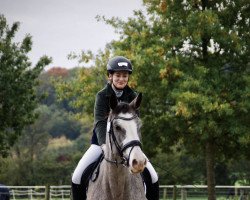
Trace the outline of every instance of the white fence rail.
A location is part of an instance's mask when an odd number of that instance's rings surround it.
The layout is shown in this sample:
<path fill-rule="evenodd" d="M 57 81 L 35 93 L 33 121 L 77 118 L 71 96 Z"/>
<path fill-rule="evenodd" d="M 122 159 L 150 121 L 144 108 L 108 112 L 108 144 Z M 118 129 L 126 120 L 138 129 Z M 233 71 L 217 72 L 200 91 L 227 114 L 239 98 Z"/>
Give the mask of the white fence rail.
<path fill-rule="evenodd" d="M 2 197 L 8 193 L 10 194 L 10 199 L 17 200 L 38 200 L 42 199 L 49 200 L 70 200 L 70 185 L 63 185 L 61 186 L 0 186 L 0 200 L 2 200 Z M 160 185 L 160 198 L 163 200 L 203 200 L 207 199 L 207 186 L 201 185 L 188 185 L 182 186 L 176 185 L 178 186 L 170 185 Z M 222 200 L 250 200 L 250 186 L 216 186 L 216 195 L 217 199 Z M 5 188 L 8 192 L 6 194 L 6 190 L 1 190 L 1 188 Z"/>
<path fill-rule="evenodd" d="M 160 188 L 160 195 L 161 199 L 166 200 L 190 200 L 188 199 L 195 200 L 203 200 L 207 199 L 207 186 L 205 185 L 176 185 L 161 185 Z M 216 192 L 216 198 L 220 200 L 250 200 L 250 186 L 216 186 L 215 190 Z"/>

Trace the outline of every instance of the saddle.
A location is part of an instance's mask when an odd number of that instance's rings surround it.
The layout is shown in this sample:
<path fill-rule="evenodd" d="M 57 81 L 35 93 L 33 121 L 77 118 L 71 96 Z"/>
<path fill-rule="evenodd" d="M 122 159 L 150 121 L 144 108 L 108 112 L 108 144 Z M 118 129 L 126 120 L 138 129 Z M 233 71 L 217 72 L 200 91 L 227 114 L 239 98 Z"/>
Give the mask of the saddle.
<path fill-rule="evenodd" d="M 104 155 L 102 154 L 101 154 L 98 159 L 87 167 L 83 173 L 81 179 L 81 185 L 84 185 L 87 190 L 88 185 L 90 180 L 94 182 L 98 177 L 99 175 L 99 171 L 100 165 L 103 159 L 104 159 Z"/>
<path fill-rule="evenodd" d="M 97 179 L 99 175 L 100 169 L 100 165 L 104 158 L 104 154 L 101 154 L 98 159 L 87 167 L 83 173 L 81 180 L 81 184 L 85 185 L 87 189 L 89 182 L 90 181 L 95 182 Z M 143 172 L 141 174 L 142 179 L 144 184 L 149 185 L 151 182 L 152 184 L 151 176 L 147 168 L 145 168 Z"/>

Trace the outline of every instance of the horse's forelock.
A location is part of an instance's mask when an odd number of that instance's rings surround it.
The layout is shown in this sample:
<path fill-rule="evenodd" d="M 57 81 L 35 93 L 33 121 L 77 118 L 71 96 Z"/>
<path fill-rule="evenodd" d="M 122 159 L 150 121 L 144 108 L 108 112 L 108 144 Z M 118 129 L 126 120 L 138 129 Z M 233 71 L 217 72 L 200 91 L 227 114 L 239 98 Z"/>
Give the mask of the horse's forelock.
<path fill-rule="evenodd" d="M 131 106 L 127 103 L 122 102 L 120 103 L 119 103 L 115 109 L 114 109 L 112 113 L 115 115 L 117 115 L 121 113 L 128 113 L 128 112 L 132 113 L 134 112 Z"/>

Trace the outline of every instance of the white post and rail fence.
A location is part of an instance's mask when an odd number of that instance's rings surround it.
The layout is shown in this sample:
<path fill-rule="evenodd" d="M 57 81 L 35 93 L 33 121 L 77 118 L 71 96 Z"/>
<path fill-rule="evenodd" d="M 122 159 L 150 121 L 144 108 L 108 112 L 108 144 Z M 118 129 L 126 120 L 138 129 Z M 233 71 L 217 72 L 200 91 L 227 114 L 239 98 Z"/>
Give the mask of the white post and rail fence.
<path fill-rule="evenodd" d="M 17 200 L 70 200 L 70 190 L 71 186 L 67 185 L 57 186 L 48 186 L 50 185 L 42 186 L 0 186 L 0 200 L 4 199 L 3 196 L 8 194 L 10 197 L 10 199 Z M 207 186 L 203 185 L 160 185 L 160 196 L 161 200 L 203 200 L 207 199 Z M 217 199 L 222 200 L 250 200 L 250 186 L 216 186 L 216 195 Z M 5 188 L 5 190 L 2 189 Z"/>

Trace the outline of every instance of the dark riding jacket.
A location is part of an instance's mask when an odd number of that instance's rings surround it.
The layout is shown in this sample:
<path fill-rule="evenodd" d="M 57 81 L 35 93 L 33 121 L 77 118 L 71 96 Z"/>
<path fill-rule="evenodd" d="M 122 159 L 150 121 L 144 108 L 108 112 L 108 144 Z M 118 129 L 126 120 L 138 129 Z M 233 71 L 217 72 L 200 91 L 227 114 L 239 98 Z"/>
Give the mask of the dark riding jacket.
<path fill-rule="evenodd" d="M 109 101 L 112 94 L 112 92 L 115 96 L 115 92 L 112 88 L 111 84 L 108 83 L 102 90 L 97 93 L 95 101 L 94 112 L 94 133 L 92 139 L 92 144 L 96 144 L 101 145 L 105 143 L 106 137 L 106 133 L 107 121 L 110 110 Z M 128 86 L 127 86 L 123 89 L 123 93 L 122 96 L 117 100 L 120 102 L 125 102 L 130 103 L 137 95 L 138 94 L 134 91 Z"/>

